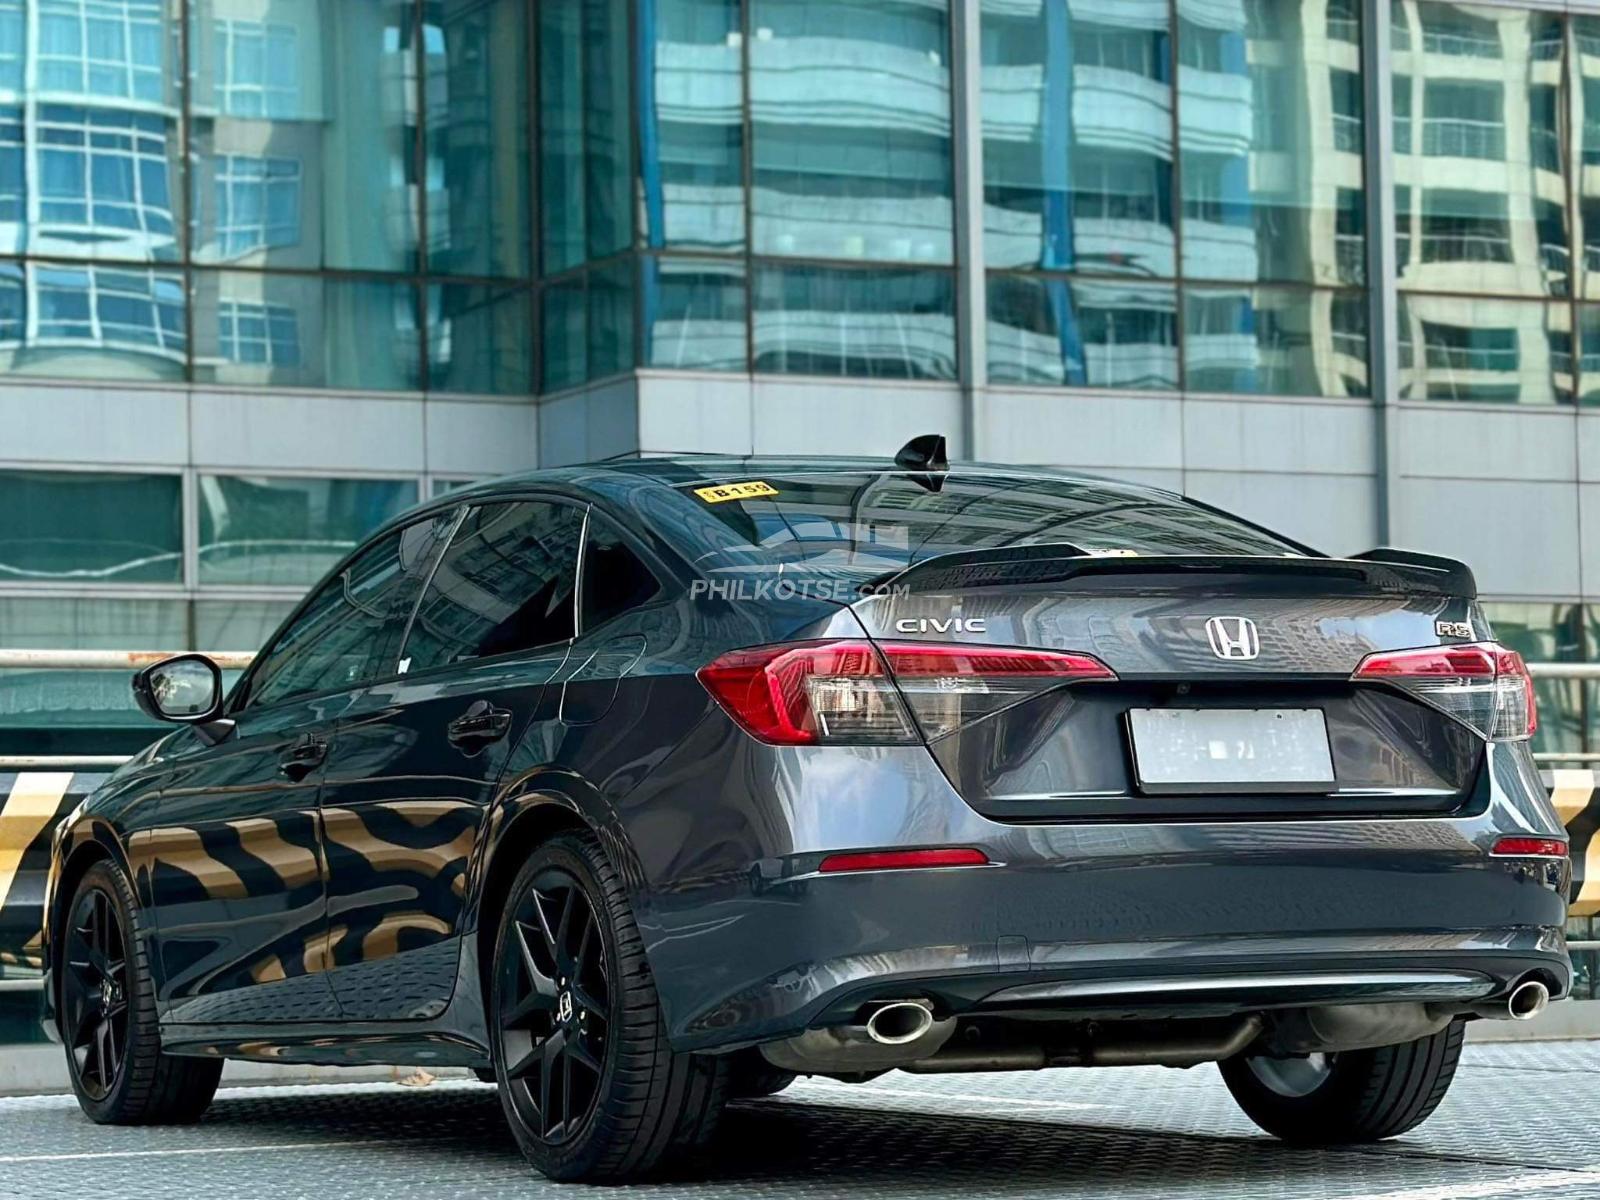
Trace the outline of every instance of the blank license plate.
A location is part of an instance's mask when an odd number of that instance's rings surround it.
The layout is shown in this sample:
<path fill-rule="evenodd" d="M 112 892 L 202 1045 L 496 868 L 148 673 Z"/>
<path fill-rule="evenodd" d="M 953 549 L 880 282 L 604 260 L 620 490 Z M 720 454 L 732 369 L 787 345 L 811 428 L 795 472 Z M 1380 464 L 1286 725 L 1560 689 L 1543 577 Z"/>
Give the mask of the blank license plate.
<path fill-rule="evenodd" d="M 1246 790 L 1330 791 L 1335 781 L 1324 714 L 1316 709 L 1132 709 L 1128 715 L 1136 772 L 1143 791 Z"/>

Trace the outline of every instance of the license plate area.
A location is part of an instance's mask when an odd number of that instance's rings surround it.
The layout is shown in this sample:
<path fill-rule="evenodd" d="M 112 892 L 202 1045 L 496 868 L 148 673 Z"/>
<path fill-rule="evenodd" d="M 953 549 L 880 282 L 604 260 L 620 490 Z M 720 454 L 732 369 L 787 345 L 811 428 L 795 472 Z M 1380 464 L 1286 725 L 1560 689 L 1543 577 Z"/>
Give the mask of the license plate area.
<path fill-rule="evenodd" d="M 1140 790 L 1148 794 L 1239 792 L 1326 794 L 1337 788 L 1325 717 L 1320 709 L 1263 708 L 1247 709 L 1134 708 L 1127 711 L 1127 725 L 1135 773 Z"/>

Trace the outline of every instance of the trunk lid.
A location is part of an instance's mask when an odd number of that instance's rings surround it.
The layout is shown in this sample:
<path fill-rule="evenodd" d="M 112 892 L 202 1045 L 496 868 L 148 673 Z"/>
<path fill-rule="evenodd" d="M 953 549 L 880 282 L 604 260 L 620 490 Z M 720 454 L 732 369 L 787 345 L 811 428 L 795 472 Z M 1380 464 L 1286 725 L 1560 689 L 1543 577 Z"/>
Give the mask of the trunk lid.
<path fill-rule="evenodd" d="M 873 592 L 851 607 L 870 637 L 883 643 L 952 642 L 1086 653 L 1108 665 L 1118 679 L 1047 690 L 930 743 L 933 753 L 969 804 L 995 818 L 1036 820 L 1405 814 L 1451 812 L 1472 802 L 1483 757 L 1483 738 L 1430 705 L 1389 685 L 1350 679 L 1362 659 L 1373 652 L 1487 639 L 1470 572 L 1452 561 L 1383 550 L 1352 559 L 1230 557 L 1092 557 L 1063 546 L 941 555 L 877 581 Z M 1142 783 L 1128 724 L 1132 710 L 1321 713 L 1333 770 L 1332 784 L 1307 787 L 1163 787 Z"/>

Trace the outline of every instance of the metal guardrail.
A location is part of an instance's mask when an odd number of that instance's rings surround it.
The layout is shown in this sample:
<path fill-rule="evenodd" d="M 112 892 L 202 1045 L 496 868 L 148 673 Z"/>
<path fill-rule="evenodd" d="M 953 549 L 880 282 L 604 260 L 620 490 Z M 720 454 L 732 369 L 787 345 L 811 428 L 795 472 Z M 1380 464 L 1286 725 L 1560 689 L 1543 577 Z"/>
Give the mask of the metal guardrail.
<path fill-rule="evenodd" d="M 117 671 L 138 670 L 185 651 L 0 649 L 0 669 Z M 126 761 L 126 756 L 0 756 L 0 770 L 52 770 L 95 767 L 114 768 Z M 1600 682 L 1600 663 L 1561 663 L 1537 662 L 1526 664 L 1534 678 Z M 1592 752 L 1537 752 L 1533 758 L 1542 765 L 1600 763 L 1600 751 Z M 225 670 L 244 670 L 254 661 L 254 652 L 213 651 L 204 653 Z"/>
<path fill-rule="evenodd" d="M 25 649 L 0 649 L 0 669 L 117 671 L 122 670 L 139 670 L 186 651 L 67 650 Z M 213 651 L 204 653 L 225 670 L 241 670 L 247 668 L 255 658 L 254 652 Z"/>

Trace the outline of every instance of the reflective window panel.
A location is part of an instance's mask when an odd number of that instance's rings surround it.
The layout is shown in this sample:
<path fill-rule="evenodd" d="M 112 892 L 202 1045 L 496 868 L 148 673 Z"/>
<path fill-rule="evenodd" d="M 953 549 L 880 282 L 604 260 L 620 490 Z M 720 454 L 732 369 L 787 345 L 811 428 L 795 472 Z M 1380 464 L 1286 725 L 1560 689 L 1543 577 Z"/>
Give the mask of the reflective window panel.
<path fill-rule="evenodd" d="M 746 273 L 742 260 L 667 256 L 646 258 L 641 292 L 642 328 L 646 341 L 641 364 L 653 367 L 735 371 L 747 370 L 746 301 Z"/>
<path fill-rule="evenodd" d="M 423 38 L 425 76 L 428 269 L 437 274 L 523 278 L 530 273 L 532 242 L 529 195 L 529 9 L 524 0 L 425 0 Z"/>
<path fill-rule="evenodd" d="M 1579 266 L 1580 294 L 1584 299 L 1600 300 L 1600 16 L 1574 16 L 1570 18 L 1574 51 L 1572 67 L 1571 112 L 1576 148 L 1573 165 L 1579 224 L 1577 243 L 1582 250 Z"/>
<path fill-rule="evenodd" d="M 587 378 L 587 341 L 586 280 L 584 275 L 578 274 L 548 285 L 541 293 L 540 331 L 542 339 L 542 391 L 551 392 L 581 385 Z"/>
<path fill-rule="evenodd" d="M 1578 308 L 1580 327 L 1579 332 L 1580 374 L 1580 398 L 1584 405 L 1600 404 L 1600 305 L 1580 304 Z"/>
<path fill-rule="evenodd" d="M 89 584 L 175 583 L 182 582 L 182 485 L 178 475 L 84 472 L 0 471 L 0 582 Z"/>
<path fill-rule="evenodd" d="M 187 643 L 188 604 L 181 600 L 0 598 L 0 623 L 8 647 L 43 649 L 70 647 L 86 649 L 182 649 Z M 114 727 L 155 727 L 135 707 L 126 673 L 101 671 L 50 671 L 0 670 L 0 730 L 26 728 L 30 731 L 24 744 L 6 743 L 8 752 L 41 753 L 68 748 L 60 739 L 74 730 Z M 78 753 L 114 753 L 102 736 L 71 747 Z"/>
<path fill-rule="evenodd" d="M 418 501 L 418 489 L 414 480 L 218 476 L 205 474 L 199 478 L 199 584 L 305 587 L 317 581 L 376 527 Z"/>
<path fill-rule="evenodd" d="M 197 261 L 240 265 L 405 271 L 417 267 L 420 205 L 416 144 L 416 15 L 410 0 L 310 0 L 265 4 L 260 0 L 188 0 L 192 103 L 191 139 L 195 253 Z M 488 172 L 493 133 L 479 129 L 478 168 Z M 444 210 L 443 175 L 430 161 L 429 183 Z M 430 43 L 438 49 L 439 26 L 431 24 Z M 443 242 L 448 245 L 450 224 L 441 224 Z"/>
<path fill-rule="evenodd" d="M 532 391 L 530 295 L 527 291 L 458 284 L 431 284 L 427 290 L 429 345 L 429 388 L 438 391 L 508 395 L 526 395 Z"/>
<path fill-rule="evenodd" d="M 1486 602 L 1482 605 L 1497 640 L 1522 654 L 1529 662 L 1580 662 L 1584 659 L 1585 608 L 1574 602 L 1534 603 Z M 1541 678 L 1534 683 L 1540 724 L 1532 748 L 1541 752 L 1584 750 L 1584 682 Z"/>
<path fill-rule="evenodd" d="M 587 375 L 589 379 L 599 379 L 629 370 L 635 365 L 635 312 L 637 263 L 632 257 L 597 267 L 589 272 L 587 306 Z"/>
<path fill-rule="evenodd" d="M 988 354 L 990 380 L 997 383 L 1034 383 L 1147 390 L 1172 390 L 1178 386 L 1176 289 L 1169 285 L 1107 281 L 1071 281 L 1057 277 L 991 274 L 988 285 Z"/>
<path fill-rule="evenodd" d="M 541 329 L 543 350 L 543 391 L 566 389 L 629 370 L 635 365 L 636 258 L 629 256 L 554 282 L 542 291 Z"/>
<path fill-rule="evenodd" d="M 186 303 L 182 273 L 176 271 L 84 264 L 33 263 L 26 266 L 0 263 L 0 372 L 60 378 L 167 381 L 184 378 L 188 345 Z"/>
<path fill-rule="evenodd" d="M 645 245 L 652 248 L 740 250 L 745 244 L 744 141 L 741 11 L 739 0 L 639 0 L 640 46 L 640 191 Z"/>
<path fill-rule="evenodd" d="M 1323 6 L 1310 3 L 1217 4 L 1212 0 L 1179 0 L 1177 29 L 1184 272 L 1192 278 L 1296 281 L 1321 284 L 1360 284 L 1363 255 L 1340 251 L 1343 243 L 1358 244 L 1363 235 L 1363 117 L 1359 84 L 1360 44 L 1329 36 Z"/>
<path fill-rule="evenodd" d="M 1558 15 L 1503 7 L 1415 0 L 1395 0 L 1395 19 L 1421 33 L 1404 48 L 1395 44 L 1397 227 L 1396 266 L 1402 288 L 1468 294 L 1567 295 L 1571 276 L 1567 186 L 1563 168 L 1561 96 L 1564 68 L 1563 20 Z"/>
<path fill-rule="evenodd" d="M 634 158 L 630 114 L 629 0 L 543 0 L 537 7 L 539 57 L 540 205 L 544 274 L 551 274 L 622 251 L 632 244 L 631 184 Z"/>
<path fill-rule="evenodd" d="M 991 267 L 1022 267 L 1172 277 L 1176 270 L 1173 216 L 1171 41 L 1167 3 L 1067 3 L 1051 0 L 983 0 L 982 27 L 986 255 Z"/>
<path fill-rule="evenodd" d="M 1349 397 L 1367 395 L 1367 300 L 1363 293 L 1322 291 L 1299 288 L 1189 287 L 1184 296 L 1184 355 L 1187 389 L 1200 392 Z"/>
<path fill-rule="evenodd" d="M 760 265 L 756 269 L 753 304 L 755 370 L 763 372 L 946 380 L 957 378 L 954 280 L 948 271 L 834 269 L 825 267 Z"/>
<path fill-rule="evenodd" d="M 749 84 L 753 146 L 753 248 L 757 254 L 898 263 L 950 263 L 953 255 L 953 172 L 951 156 L 950 37 L 947 4 L 938 0 L 750 0 Z"/>
<path fill-rule="evenodd" d="M 0 7 L 0 252 L 157 262 L 178 260 L 181 251 L 182 198 L 180 194 L 182 103 L 173 0 L 6 0 Z"/>
<path fill-rule="evenodd" d="M 1575 385 L 1570 305 L 1503 299 L 1411 295 L 1401 297 L 1398 308 L 1400 387 L 1401 398 L 1476 402 L 1571 403 Z"/>
<path fill-rule="evenodd" d="M 204 382 L 282 387 L 410 391 L 420 384 L 421 354 L 416 292 L 408 282 L 207 271 L 194 273 L 195 302 L 196 378 Z"/>

